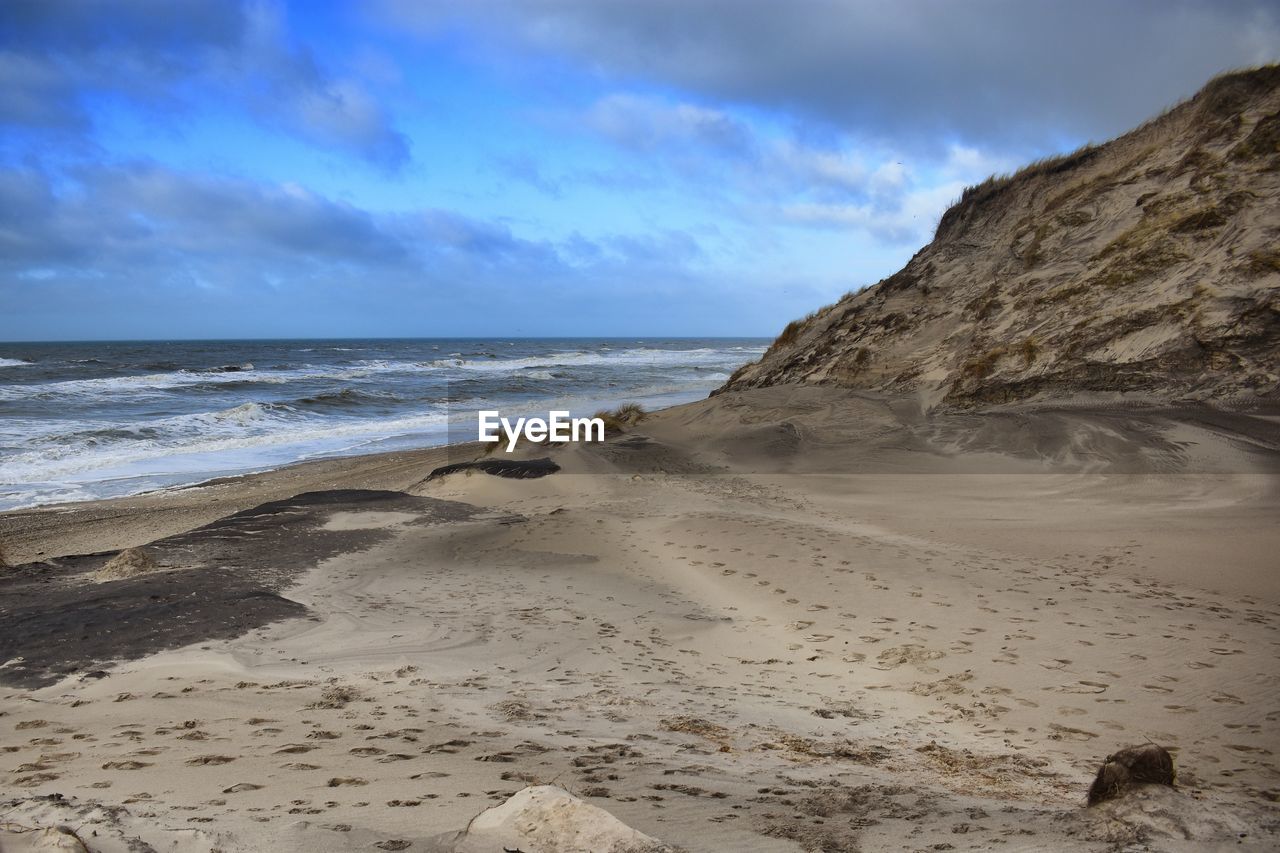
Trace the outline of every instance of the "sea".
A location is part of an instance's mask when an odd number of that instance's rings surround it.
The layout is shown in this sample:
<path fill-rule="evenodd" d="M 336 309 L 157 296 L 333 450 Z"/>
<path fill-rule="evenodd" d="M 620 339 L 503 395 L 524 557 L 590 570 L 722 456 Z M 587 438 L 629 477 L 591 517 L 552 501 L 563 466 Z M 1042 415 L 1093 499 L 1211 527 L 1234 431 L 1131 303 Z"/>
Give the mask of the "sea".
<path fill-rule="evenodd" d="M 505 416 L 542 414 L 555 408 L 580 417 L 630 401 L 655 409 L 703 398 L 742 364 L 760 357 L 768 341 L 752 338 L 641 338 L 503 339 L 471 339 L 0 343 L 0 510 L 127 495 L 273 468 L 303 460 L 427 447 L 476 438 L 476 411 L 495 408 Z"/>

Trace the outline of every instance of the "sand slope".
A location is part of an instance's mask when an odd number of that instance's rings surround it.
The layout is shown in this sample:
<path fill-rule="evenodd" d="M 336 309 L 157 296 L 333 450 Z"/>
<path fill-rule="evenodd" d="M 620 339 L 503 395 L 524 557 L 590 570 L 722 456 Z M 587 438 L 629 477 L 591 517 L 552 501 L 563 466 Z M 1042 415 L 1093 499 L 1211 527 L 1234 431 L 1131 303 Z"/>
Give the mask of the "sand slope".
<path fill-rule="evenodd" d="M 1275 399 L 1280 389 L 1280 255 L 1275 248 L 1280 222 L 1280 65 L 1222 75 L 1207 84 L 1196 96 L 1117 139 L 1033 164 L 970 188 L 942 217 L 933 240 L 895 274 L 787 326 L 760 360 L 737 371 L 725 386 L 736 389 L 794 383 L 810 383 L 918 394 L 931 404 L 976 405 L 1037 398 L 1055 400 L 1072 393 L 1144 394 L 1168 399 Z"/>
<path fill-rule="evenodd" d="M 375 502 L 306 502 L 297 522 L 317 544 L 312 565 L 291 574 L 279 594 L 306 614 L 112 664 L 84 661 L 81 672 L 46 686 L 0 688 L 4 822 L 101 827 L 101 839 L 140 837 L 157 849 L 258 850 L 436 849 L 480 812 L 531 785 L 556 784 L 643 834 L 689 850 L 1108 849 L 1121 842 L 1161 849 L 1273 849 L 1280 841 L 1277 721 L 1280 715 L 1275 423 L 1266 413 L 1108 409 L 1010 410 L 984 421 L 925 418 L 907 401 L 783 387 L 727 395 L 663 413 L 604 446 L 551 450 L 562 471 L 534 481 L 461 473 L 423 483 L 428 470 L 395 469 L 416 494 Z M 1118 747 L 1152 739 L 1174 750 L 1181 785 L 1085 810 L 1083 797 L 1099 760 Z M 47 588 L 101 590 L 98 585 L 54 562 Z M 133 535 L 124 512 L 101 551 L 123 547 Z M 251 477 L 217 492 L 248 500 L 257 489 Z M 382 483 L 352 459 L 352 480 L 375 489 Z"/>

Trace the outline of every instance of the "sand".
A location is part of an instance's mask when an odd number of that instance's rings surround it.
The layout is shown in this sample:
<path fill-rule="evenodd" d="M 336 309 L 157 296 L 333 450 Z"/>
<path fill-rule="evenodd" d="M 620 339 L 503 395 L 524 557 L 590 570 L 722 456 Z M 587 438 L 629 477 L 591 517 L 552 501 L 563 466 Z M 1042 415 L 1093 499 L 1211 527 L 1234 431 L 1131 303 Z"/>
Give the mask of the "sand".
<path fill-rule="evenodd" d="M 468 850 L 463 830 L 487 808 L 508 804 L 489 824 L 501 826 L 530 801 L 558 803 L 616 834 L 693 851 L 1273 849 L 1279 844 L 1280 587 L 1275 556 L 1280 435 L 1274 413 L 1105 403 L 924 418 L 910 401 L 822 390 L 775 388 L 736 393 L 662 412 L 604 445 L 542 449 L 561 469 L 539 479 L 507 479 L 472 470 L 427 480 L 432 468 L 463 459 L 466 448 L 322 462 L 153 496 L 0 515 L 0 534 L 14 567 L 0 586 L 4 667 L 0 667 L 0 849 L 21 849 L 48 827 L 68 825 L 94 850 L 125 850 L 131 838 L 164 850 Z M 1174 754 L 1178 786 L 1141 787 L 1115 801 L 1086 809 L 1085 792 L 1106 755 L 1151 740 Z M 92 577 L 119 549 L 145 545 L 162 571 L 97 584 Z M 110 641 L 69 621 L 108 594 L 120 620 Z M 575 849 L 537 824 L 520 850 Z"/>

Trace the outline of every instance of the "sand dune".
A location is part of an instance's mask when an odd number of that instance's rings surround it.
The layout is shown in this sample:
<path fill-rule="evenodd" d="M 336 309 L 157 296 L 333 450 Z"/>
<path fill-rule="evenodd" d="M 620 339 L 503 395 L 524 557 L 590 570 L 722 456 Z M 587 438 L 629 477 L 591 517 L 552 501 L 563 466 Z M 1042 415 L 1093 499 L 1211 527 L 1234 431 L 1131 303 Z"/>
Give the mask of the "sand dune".
<path fill-rule="evenodd" d="M 1280 584 L 1277 573 L 1275 420 L 1263 413 L 1154 409 L 1013 409 L 991 420 L 920 418 L 909 402 L 820 389 L 758 389 L 665 411 L 605 445 L 551 449 L 560 472 L 529 481 L 462 472 L 423 482 L 443 453 L 346 460 L 127 502 L 18 514 L 41 520 L 16 547 L 53 552 L 60 535 L 104 553 L 10 569 L 0 607 L 23 616 L 32 633 L 4 638 L 4 823 L 97 827 L 99 847 L 137 836 L 158 849 L 241 850 L 449 849 L 472 818 L 531 785 L 557 785 L 648 837 L 689 850 L 1094 849 L 1145 839 L 1157 849 L 1272 849 L 1277 842 Z M 41 595 L 69 614 L 115 587 L 117 603 L 150 597 L 165 578 L 199 599 L 171 606 L 183 643 L 155 649 L 148 633 L 121 623 L 114 643 L 62 627 L 64 645 L 39 642 Z M 283 501 L 147 545 L 165 571 L 98 584 L 91 578 L 103 562 L 170 518 L 198 519 L 202 496 L 233 508 L 328 479 L 368 488 Z M 1118 748 L 1152 739 L 1174 751 L 1180 785 L 1085 809 L 1084 794 L 1101 759 Z M 246 585 L 221 596 L 209 580 L 233 561 Z"/>

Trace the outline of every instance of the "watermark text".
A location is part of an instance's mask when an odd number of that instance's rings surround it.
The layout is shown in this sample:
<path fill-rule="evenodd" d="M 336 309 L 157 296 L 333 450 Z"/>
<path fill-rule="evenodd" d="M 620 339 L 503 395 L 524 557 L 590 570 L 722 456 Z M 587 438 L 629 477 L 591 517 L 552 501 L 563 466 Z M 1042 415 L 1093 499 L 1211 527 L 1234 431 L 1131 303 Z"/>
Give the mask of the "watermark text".
<path fill-rule="evenodd" d="M 507 452 L 511 452 L 521 438 L 534 443 L 552 442 L 605 441 L 605 424 L 602 418 L 571 417 L 569 411 L 554 410 L 549 412 L 547 419 L 536 417 L 519 417 L 513 420 L 501 416 L 497 410 L 480 410 L 478 414 L 478 441 L 489 443 L 502 441 L 505 435 Z"/>

